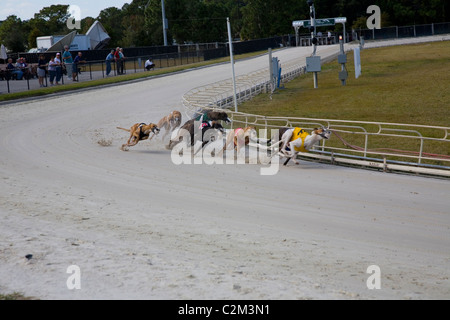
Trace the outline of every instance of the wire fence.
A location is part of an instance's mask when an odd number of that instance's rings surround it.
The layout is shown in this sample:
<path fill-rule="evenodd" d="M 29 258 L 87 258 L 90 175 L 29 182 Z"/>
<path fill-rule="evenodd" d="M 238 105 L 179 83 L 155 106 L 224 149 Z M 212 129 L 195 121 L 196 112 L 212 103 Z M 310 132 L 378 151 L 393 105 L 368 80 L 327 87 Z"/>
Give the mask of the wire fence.
<path fill-rule="evenodd" d="M 444 23 L 437 23 L 421 25 L 403 26 L 396 26 L 370 30 L 368 29 L 364 29 L 354 30 L 352 34 L 353 40 L 358 40 L 362 37 L 367 40 L 374 40 L 395 39 L 406 38 L 421 37 L 438 35 L 450 33 L 450 22 L 446 22 Z"/>
<path fill-rule="evenodd" d="M 379 29 L 366 29 L 358 28 L 346 33 L 346 37 L 345 38 L 348 42 L 360 40 L 363 38 L 366 40 L 383 40 L 392 39 L 413 38 L 449 34 L 450 32 L 450 22 L 445 22 L 441 23 L 436 23 L 420 25 L 386 27 Z M 331 32 L 332 36 L 330 38 L 326 37 L 317 37 L 318 41 L 318 45 L 326 45 L 338 43 L 338 39 L 342 32 Z M 311 35 L 308 33 L 304 33 L 299 36 L 298 46 L 311 46 L 312 42 Z"/>
<path fill-rule="evenodd" d="M 159 69 L 196 63 L 204 61 L 204 56 L 201 51 L 194 52 L 174 53 L 151 56 L 154 66 L 149 70 L 145 68 L 145 63 L 149 56 L 142 56 L 127 58 L 121 61 L 109 61 L 104 60 L 98 61 L 88 61 L 79 64 L 77 70 L 75 78 L 75 82 L 90 81 L 110 77 L 136 73 L 150 72 Z M 47 69 L 44 77 L 42 86 L 38 76 L 38 66 L 35 62 L 34 64 L 29 64 L 26 68 L 10 70 L 6 69 L 6 64 L 0 65 L 0 93 L 13 93 L 39 89 L 43 87 L 48 87 L 54 85 L 63 85 L 73 83 L 72 65 L 64 65 L 54 74 Z M 110 65 L 110 74 L 108 72 Z"/>

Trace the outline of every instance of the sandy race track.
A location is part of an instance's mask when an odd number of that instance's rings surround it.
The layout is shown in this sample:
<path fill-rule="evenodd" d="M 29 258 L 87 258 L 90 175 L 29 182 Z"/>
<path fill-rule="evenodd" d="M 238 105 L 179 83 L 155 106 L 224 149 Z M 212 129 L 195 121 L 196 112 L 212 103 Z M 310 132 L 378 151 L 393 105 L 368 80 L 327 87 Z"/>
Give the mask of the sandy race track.
<path fill-rule="evenodd" d="M 140 143 L 125 153 L 118 148 L 127 140 L 127 132 L 116 130 L 117 126 L 128 127 L 137 122 L 156 122 L 171 111 L 179 108 L 182 95 L 192 88 L 232 77 L 229 65 L 220 65 L 137 83 L 0 106 L 0 294 L 18 292 L 41 299 L 419 299 L 450 298 L 450 184 L 448 180 L 381 173 L 308 162 L 281 168 L 277 175 L 260 176 L 260 165 L 175 165 L 161 140 Z M 266 56 L 236 63 L 236 73 L 241 74 L 262 68 L 268 62 Z M 372 265 L 380 266 L 381 289 L 369 290 L 366 283 L 371 275 L 365 271 Z M 67 283 L 72 274 L 66 272 L 71 265 L 79 266 L 81 289 L 69 290 Z M 311 49 L 294 48 L 278 52 L 280 60 L 307 56 Z M 100 140 L 111 141 L 111 146 L 100 146 Z"/>

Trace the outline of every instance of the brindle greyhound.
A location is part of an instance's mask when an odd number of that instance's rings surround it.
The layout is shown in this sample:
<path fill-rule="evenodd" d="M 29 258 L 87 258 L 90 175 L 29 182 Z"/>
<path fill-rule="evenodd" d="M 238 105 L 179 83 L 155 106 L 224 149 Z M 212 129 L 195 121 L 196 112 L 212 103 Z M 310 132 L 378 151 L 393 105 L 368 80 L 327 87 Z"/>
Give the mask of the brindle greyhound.
<path fill-rule="evenodd" d="M 121 150 L 126 151 L 128 151 L 128 147 L 130 147 L 134 146 L 140 141 L 147 140 L 151 134 L 149 133 L 158 134 L 160 130 L 156 124 L 151 123 L 147 125 L 148 124 L 142 123 L 136 123 L 130 129 L 120 128 L 122 127 L 117 127 L 117 129 L 124 130 L 128 132 L 130 132 L 130 136 L 127 142 L 127 143 L 122 145 Z"/>
<path fill-rule="evenodd" d="M 203 115 L 199 118 L 195 118 L 187 121 L 180 129 L 173 139 L 171 139 L 167 148 L 171 149 L 177 144 L 181 141 L 182 136 L 183 130 L 188 131 L 191 137 L 191 145 L 193 146 L 197 140 L 202 140 L 203 137 L 194 137 L 195 127 L 195 121 L 208 122 L 212 127 L 214 122 L 216 122 L 215 126 L 217 127 L 217 121 L 222 120 L 226 122 L 232 122 L 228 117 L 227 113 L 220 111 L 209 111 Z M 220 129 L 219 127 L 215 129 Z"/>

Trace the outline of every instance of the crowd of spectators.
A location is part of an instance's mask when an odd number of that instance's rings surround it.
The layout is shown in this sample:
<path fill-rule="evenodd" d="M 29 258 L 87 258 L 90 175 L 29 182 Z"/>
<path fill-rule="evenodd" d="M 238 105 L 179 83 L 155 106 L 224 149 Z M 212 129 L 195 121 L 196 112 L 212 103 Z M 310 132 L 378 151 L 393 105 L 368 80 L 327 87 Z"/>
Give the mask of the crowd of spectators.
<path fill-rule="evenodd" d="M 39 87 L 56 86 L 69 82 L 79 82 L 78 76 L 81 72 L 81 65 L 86 63 L 81 51 L 74 55 L 69 51 L 69 47 L 65 45 L 63 53 L 58 52 L 50 58 L 48 54 L 40 54 L 37 63 L 32 64 L 28 64 L 25 58 L 19 56 L 14 63 L 12 58 L 8 59 L 6 64 L 0 66 L 0 80 L 23 80 L 38 79 Z M 116 49 L 112 49 L 105 59 L 106 71 L 106 77 L 110 77 L 114 68 L 114 75 L 121 75 L 125 73 L 125 66 L 126 58 L 124 54 L 123 48 L 117 47 Z M 155 68 L 155 64 L 153 63 L 151 58 L 148 58 L 144 65 L 144 69 L 148 71 Z"/>
<path fill-rule="evenodd" d="M 59 51 L 47 61 L 45 55 L 41 54 L 37 64 L 28 64 L 25 58 L 19 57 L 14 64 L 12 58 L 8 58 L 7 63 L 5 68 L 0 68 L 0 80 L 21 80 L 25 79 L 29 80 L 34 78 L 38 79 L 40 87 L 48 86 L 45 81 L 47 75 L 51 86 L 62 84 L 62 78 L 65 74 L 68 76 L 67 80 L 78 81 L 78 75 L 80 71 L 80 64 L 86 63 L 82 56 L 81 51 L 73 58 L 68 46 L 66 46 L 63 55 Z"/>

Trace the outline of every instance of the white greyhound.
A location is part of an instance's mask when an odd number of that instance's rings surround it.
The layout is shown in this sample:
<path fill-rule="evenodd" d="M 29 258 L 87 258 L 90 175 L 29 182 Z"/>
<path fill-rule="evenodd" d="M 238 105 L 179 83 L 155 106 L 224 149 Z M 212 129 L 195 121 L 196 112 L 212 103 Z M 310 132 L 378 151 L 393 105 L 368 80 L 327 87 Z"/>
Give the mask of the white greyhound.
<path fill-rule="evenodd" d="M 315 128 L 310 134 L 303 129 L 299 128 L 286 128 L 280 129 L 280 134 L 281 138 L 280 141 L 282 145 L 280 149 L 281 155 L 287 157 L 287 161 L 283 164 L 286 165 L 292 158 L 296 165 L 300 163 L 296 159 L 298 152 L 307 152 L 316 144 L 323 139 L 329 139 L 331 135 L 331 131 L 327 128 L 321 127 L 323 128 Z"/>

